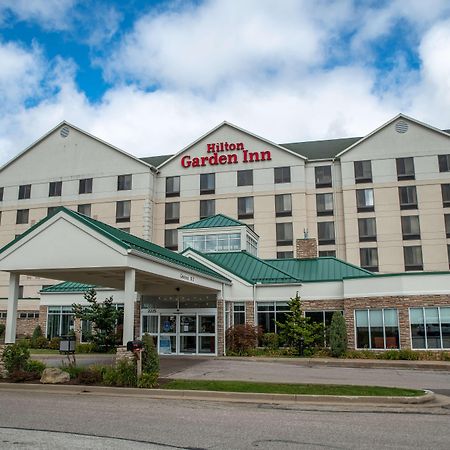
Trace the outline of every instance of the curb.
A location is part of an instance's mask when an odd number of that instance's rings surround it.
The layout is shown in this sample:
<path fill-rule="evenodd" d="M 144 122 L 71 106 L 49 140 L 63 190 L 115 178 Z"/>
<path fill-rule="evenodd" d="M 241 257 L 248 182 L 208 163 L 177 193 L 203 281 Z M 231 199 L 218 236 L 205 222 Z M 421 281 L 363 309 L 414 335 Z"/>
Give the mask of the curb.
<path fill-rule="evenodd" d="M 206 391 L 126 388 L 99 386 L 60 385 L 26 384 L 6 383 L 0 383 L 0 391 L 29 392 L 36 392 L 54 394 L 79 395 L 117 396 L 162 399 L 175 399 L 198 400 L 273 404 L 279 403 L 334 404 L 361 404 L 388 405 L 421 405 L 435 401 L 437 396 L 431 391 L 426 391 L 425 395 L 418 397 L 374 396 L 348 396 L 273 394 Z"/>

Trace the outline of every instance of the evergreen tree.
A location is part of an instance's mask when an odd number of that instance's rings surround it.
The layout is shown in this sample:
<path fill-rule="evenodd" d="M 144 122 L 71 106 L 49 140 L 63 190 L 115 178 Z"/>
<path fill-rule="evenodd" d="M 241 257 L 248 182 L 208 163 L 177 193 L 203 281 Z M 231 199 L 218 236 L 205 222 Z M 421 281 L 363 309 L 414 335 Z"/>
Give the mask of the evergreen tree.
<path fill-rule="evenodd" d="M 150 334 L 145 334 L 142 338 L 143 343 L 142 362 L 142 371 L 148 373 L 154 373 L 159 374 L 160 365 L 159 364 L 159 356 L 156 349 L 153 338 Z"/>
<path fill-rule="evenodd" d="M 331 352 L 333 356 L 338 357 L 342 356 L 347 350 L 347 334 L 346 325 L 344 317 L 342 313 L 338 311 L 333 313 L 330 329 L 330 344 Z"/>

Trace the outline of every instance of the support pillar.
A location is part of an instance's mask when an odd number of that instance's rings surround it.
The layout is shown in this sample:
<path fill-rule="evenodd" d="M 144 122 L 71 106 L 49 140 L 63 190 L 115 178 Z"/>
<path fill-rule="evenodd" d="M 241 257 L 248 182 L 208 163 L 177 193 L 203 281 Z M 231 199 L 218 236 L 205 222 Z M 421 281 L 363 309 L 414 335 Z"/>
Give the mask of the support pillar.
<path fill-rule="evenodd" d="M 136 296 L 135 291 L 136 289 L 135 284 L 136 278 L 136 274 L 134 269 L 127 269 L 125 272 L 124 302 L 124 310 L 123 333 L 123 345 L 126 346 L 127 342 L 134 339 L 134 329 L 135 299 Z"/>
<path fill-rule="evenodd" d="M 10 273 L 9 282 L 9 289 L 7 311 L 5 339 L 5 344 L 15 343 L 16 339 L 17 310 L 18 308 L 19 282 L 20 275 L 16 273 Z"/>

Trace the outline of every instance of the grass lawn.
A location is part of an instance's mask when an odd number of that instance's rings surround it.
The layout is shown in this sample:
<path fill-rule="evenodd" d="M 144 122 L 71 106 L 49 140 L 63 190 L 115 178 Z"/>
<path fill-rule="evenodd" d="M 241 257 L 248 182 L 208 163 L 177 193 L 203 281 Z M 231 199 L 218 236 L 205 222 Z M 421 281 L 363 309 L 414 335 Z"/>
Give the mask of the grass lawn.
<path fill-rule="evenodd" d="M 255 382 L 211 380 L 172 380 L 160 387 L 165 389 L 186 390 L 198 390 L 228 392 L 263 393 L 282 394 L 315 395 L 356 396 L 404 396 L 411 397 L 424 395 L 424 391 L 411 389 L 374 386 L 334 385 L 312 384 L 284 384 Z"/>
<path fill-rule="evenodd" d="M 59 354 L 59 350 L 45 349 L 31 349 L 30 347 L 30 354 L 33 355 L 39 355 L 46 354 L 50 355 Z"/>

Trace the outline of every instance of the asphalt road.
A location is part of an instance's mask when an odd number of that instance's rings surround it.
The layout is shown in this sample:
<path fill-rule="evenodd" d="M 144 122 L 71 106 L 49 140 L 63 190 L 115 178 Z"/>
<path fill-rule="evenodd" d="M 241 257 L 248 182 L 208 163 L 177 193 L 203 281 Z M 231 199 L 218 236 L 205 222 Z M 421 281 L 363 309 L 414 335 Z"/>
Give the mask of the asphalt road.
<path fill-rule="evenodd" d="M 450 410 L 397 411 L 361 409 L 345 410 L 334 407 L 313 408 L 299 405 L 291 406 L 240 404 L 178 400 L 154 400 L 109 396 L 48 394 L 31 392 L 9 392 L 3 391 L 0 400 L 0 448 L 51 449 L 67 448 L 118 449 L 128 448 L 173 449 L 258 449 L 262 450 L 319 449 L 447 449 L 450 441 Z M 41 430 L 35 432 L 21 430 Z"/>

